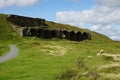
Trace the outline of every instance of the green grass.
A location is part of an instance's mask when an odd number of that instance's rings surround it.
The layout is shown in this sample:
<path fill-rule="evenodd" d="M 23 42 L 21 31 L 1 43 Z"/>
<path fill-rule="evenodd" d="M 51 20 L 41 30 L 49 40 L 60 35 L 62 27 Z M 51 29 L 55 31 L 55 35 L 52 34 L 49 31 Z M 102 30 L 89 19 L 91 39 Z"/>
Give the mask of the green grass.
<path fill-rule="evenodd" d="M 2 34 L 0 34 L 0 53 L 3 55 L 9 50 L 8 45 L 11 44 L 16 44 L 19 49 L 19 55 L 15 58 L 4 63 L 0 64 L 0 80 L 53 80 L 61 76 L 61 75 L 65 76 L 63 80 L 67 79 L 71 79 L 70 75 L 71 76 L 72 74 L 72 78 L 76 79 L 77 80 L 81 79 L 82 80 L 88 80 L 93 79 L 97 77 L 97 78 L 102 80 L 102 77 L 99 78 L 98 76 L 101 72 L 105 73 L 108 71 L 106 70 L 97 71 L 97 68 L 102 65 L 109 64 L 107 63 L 115 62 L 112 58 L 100 56 L 97 56 L 97 53 L 102 49 L 104 49 L 105 53 L 115 54 L 119 54 L 120 50 L 120 42 L 116 42 L 111 40 L 105 36 L 88 30 L 82 29 L 77 28 L 72 26 L 67 25 L 59 24 L 52 23 L 47 21 L 46 24 L 50 26 L 52 28 L 61 29 L 65 28 L 69 30 L 76 30 L 85 31 L 89 32 L 92 36 L 92 40 L 88 40 L 80 42 L 77 42 L 66 40 L 55 39 L 49 40 L 37 38 L 27 37 L 21 37 L 16 33 L 18 32 L 13 31 L 9 23 L 5 20 L 6 15 L 0 15 L 0 32 L 2 32 Z M 66 53 L 62 56 L 58 56 L 49 54 L 50 53 L 58 54 L 62 54 L 63 52 Z M 79 58 L 82 58 L 82 64 L 79 63 L 79 67 L 78 64 Z M 115 73 L 119 73 L 117 68 Z M 88 56 L 93 56 L 90 58 L 88 58 Z M 114 68 L 109 69 L 112 71 Z M 74 71 L 74 75 L 73 73 Z"/>
<path fill-rule="evenodd" d="M 102 69 L 100 72 L 108 73 L 112 73 L 119 74 L 120 70 L 120 66 L 116 67 L 118 66 L 114 67 L 110 67 L 106 69 Z"/>

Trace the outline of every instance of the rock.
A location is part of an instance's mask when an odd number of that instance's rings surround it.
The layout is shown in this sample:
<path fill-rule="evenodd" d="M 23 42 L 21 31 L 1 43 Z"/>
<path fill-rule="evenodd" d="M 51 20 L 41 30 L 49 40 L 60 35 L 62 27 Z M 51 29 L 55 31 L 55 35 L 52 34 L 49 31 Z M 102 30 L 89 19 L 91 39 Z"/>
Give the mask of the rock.
<path fill-rule="evenodd" d="M 100 50 L 100 52 L 98 53 L 103 54 L 104 52 L 104 50 Z"/>

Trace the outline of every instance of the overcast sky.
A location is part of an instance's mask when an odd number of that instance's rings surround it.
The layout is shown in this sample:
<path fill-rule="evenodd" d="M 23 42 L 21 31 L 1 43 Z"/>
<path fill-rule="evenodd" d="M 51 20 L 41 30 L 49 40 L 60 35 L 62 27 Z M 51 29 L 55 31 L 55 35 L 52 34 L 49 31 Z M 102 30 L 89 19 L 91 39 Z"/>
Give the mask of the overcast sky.
<path fill-rule="evenodd" d="M 12 14 L 16 14 L 21 15 L 34 17 L 45 18 L 46 20 L 53 21 L 61 23 L 69 24 L 84 28 L 90 29 L 90 30 L 99 32 L 100 33 L 104 34 L 108 36 L 112 39 L 115 40 L 119 40 L 120 42 L 120 0 L 0 0 L 0 13 Z"/>

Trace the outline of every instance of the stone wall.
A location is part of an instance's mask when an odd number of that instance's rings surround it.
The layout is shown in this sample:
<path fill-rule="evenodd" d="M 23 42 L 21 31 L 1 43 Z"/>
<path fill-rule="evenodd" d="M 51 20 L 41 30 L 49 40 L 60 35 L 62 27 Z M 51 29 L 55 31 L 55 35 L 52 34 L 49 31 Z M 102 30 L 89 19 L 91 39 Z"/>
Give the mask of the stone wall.
<path fill-rule="evenodd" d="M 21 27 L 21 29 L 22 29 L 20 33 L 22 37 L 23 35 L 23 37 L 26 36 L 31 37 L 35 36 L 40 38 L 49 39 L 54 38 L 65 39 L 73 41 L 80 41 L 88 39 L 91 39 L 91 35 L 90 34 L 86 32 L 74 31 L 70 31 L 63 29 L 62 30 L 50 29 L 47 27 L 46 27 L 45 23 L 45 19 L 35 18 L 26 17 L 22 16 L 14 15 L 9 15 L 7 18 L 8 21 L 13 24 Z"/>
<path fill-rule="evenodd" d="M 26 17 L 22 16 L 14 15 L 8 15 L 7 20 L 13 24 L 16 25 L 23 27 L 40 27 L 45 25 L 45 19 L 35 18 Z"/>
<path fill-rule="evenodd" d="M 57 38 L 61 39 L 65 39 L 73 41 L 80 41 L 88 39 L 90 40 L 91 39 L 91 35 L 90 34 L 86 32 L 82 32 L 78 31 L 77 32 L 73 31 L 62 30 L 58 30 L 52 29 L 54 30 L 49 29 L 45 29 L 43 28 L 39 29 L 33 28 L 26 28 L 28 27 L 22 29 L 23 34 L 22 32 L 22 35 L 24 38 L 25 36 L 28 37 L 26 36 L 30 37 L 36 36 L 37 37 L 46 39 Z"/>

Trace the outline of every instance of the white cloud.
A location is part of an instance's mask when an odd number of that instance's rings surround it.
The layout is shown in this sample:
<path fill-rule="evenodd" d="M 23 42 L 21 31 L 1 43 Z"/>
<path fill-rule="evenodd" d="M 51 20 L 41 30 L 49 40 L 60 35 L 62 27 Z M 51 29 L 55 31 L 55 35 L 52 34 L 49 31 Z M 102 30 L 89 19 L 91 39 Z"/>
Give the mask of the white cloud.
<path fill-rule="evenodd" d="M 120 30 L 113 27 L 115 25 L 111 26 L 113 25 L 93 25 L 91 29 L 91 30 L 96 31 L 100 33 L 104 34 L 110 37 L 111 39 L 116 40 L 120 40 L 120 35 L 119 37 L 120 33 Z M 104 26 L 104 27 L 103 28 L 103 26 Z"/>
<path fill-rule="evenodd" d="M 120 0 L 94 0 L 96 1 L 98 5 L 111 7 L 120 7 Z"/>
<path fill-rule="evenodd" d="M 19 7 L 29 6 L 34 4 L 38 2 L 40 0 L 1 0 L 0 3 L 0 8 L 8 7 L 13 6 L 21 6 Z"/>
<path fill-rule="evenodd" d="M 57 12 L 56 15 L 57 18 L 56 18 L 58 22 L 71 24 L 72 25 L 76 25 L 83 26 L 86 18 L 87 18 L 87 14 L 84 14 L 87 12 L 80 13 L 82 12 L 69 11 L 70 12 L 64 11 L 60 11 L 62 12 Z M 82 17 L 85 19 L 80 18 Z"/>
<path fill-rule="evenodd" d="M 120 0 L 94 0 L 97 2 L 97 6 L 96 6 L 93 8 L 89 10 L 85 10 L 80 12 L 81 11 L 60 11 L 56 13 L 56 21 L 61 23 L 65 23 L 78 26 L 81 27 L 85 27 L 86 24 L 92 24 L 93 26 L 92 25 L 91 30 L 93 30 L 104 34 L 110 37 L 111 39 L 120 40 L 120 29 L 116 29 L 115 30 L 114 25 L 119 25 L 120 27 Z"/>
<path fill-rule="evenodd" d="M 120 9 L 115 10 L 107 8 L 108 7 L 98 7 L 100 6 L 96 7 L 90 10 L 85 10 L 81 12 L 77 11 L 61 11 L 56 13 L 56 17 L 57 21 L 62 22 L 66 22 L 64 23 L 69 22 L 73 22 L 75 26 L 76 25 L 78 24 L 76 23 L 84 23 L 99 24 L 112 24 L 112 23 L 116 24 L 120 24 L 120 17 L 119 19 L 120 13 Z"/>

